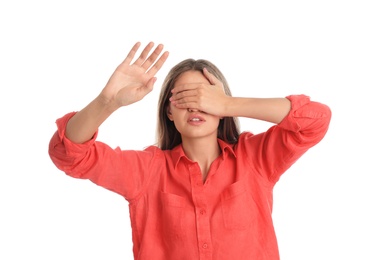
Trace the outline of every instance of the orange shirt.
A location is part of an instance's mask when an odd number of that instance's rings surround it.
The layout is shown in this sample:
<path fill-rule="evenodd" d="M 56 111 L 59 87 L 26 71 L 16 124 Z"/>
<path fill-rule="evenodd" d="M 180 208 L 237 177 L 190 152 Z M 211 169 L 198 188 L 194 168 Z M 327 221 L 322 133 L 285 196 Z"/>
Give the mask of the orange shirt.
<path fill-rule="evenodd" d="M 280 124 L 270 127 L 266 132 L 255 135 L 249 132 L 242 132 L 236 145 L 230 145 L 218 139 L 222 153 L 212 164 L 204 184 L 199 166 L 185 156 L 181 144 L 171 150 L 161 150 L 155 146 L 151 146 L 141 151 L 114 149 L 103 143 L 96 140 L 97 132 L 93 139 L 83 144 L 76 144 L 65 138 L 65 129 L 67 122 L 75 112 L 68 114 L 56 121 L 58 129 L 51 139 L 49 147 L 49 155 L 56 166 L 67 174 L 75 178 L 87 179 L 124 197 L 129 203 L 132 230 L 133 250 L 135 259 L 160 260 L 188 260 L 202 259 L 232 260 L 251 260 L 256 259 L 279 260 L 279 252 L 271 215 L 272 211 L 273 187 L 283 173 L 303 154 L 323 138 L 328 128 L 331 117 L 331 110 L 326 105 L 310 101 L 309 97 L 302 95 L 294 95 L 286 97 L 292 102 L 292 108 L 288 115 Z"/>

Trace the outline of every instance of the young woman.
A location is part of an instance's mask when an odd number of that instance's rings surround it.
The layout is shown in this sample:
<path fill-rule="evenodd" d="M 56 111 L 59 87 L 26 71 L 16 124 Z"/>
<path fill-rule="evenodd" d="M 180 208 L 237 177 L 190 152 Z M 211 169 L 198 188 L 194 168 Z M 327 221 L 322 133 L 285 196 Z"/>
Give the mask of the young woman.
<path fill-rule="evenodd" d="M 332 113 L 328 106 L 311 100 L 306 95 L 292 95 L 282 98 L 254 98 L 232 97 L 226 80 L 218 68 L 208 61 L 187 59 L 172 67 L 163 84 L 158 107 L 158 143 L 140 151 L 113 149 L 101 142 L 96 141 L 98 128 L 116 110 L 140 100 L 151 91 L 155 82 L 155 76 L 167 59 L 169 52 L 163 52 L 163 45 L 158 45 L 151 54 L 154 44 L 149 42 L 137 59 L 133 61 L 141 43 L 136 43 L 126 58 L 117 68 L 102 91 L 93 101 L 80 111 L 66 114 L 56 122 L 58 129 L 50 141 L 49 155 L 58 168 L 74 178 L 87 179 L 124 197 L 129 203 L 133 240 L 133 251 L 135 259 L 161 260 L 230 259 L 249 260 L 256 259 L 279 260 L 279 252 L 271 216 L 272 210 L 272 190 L 280 176 L 310 148 L 320 142 L 327 132 Z M 273 126 L 263 133 L 239 132 L 236 117 L 244 117 L 272 122 Z"/>

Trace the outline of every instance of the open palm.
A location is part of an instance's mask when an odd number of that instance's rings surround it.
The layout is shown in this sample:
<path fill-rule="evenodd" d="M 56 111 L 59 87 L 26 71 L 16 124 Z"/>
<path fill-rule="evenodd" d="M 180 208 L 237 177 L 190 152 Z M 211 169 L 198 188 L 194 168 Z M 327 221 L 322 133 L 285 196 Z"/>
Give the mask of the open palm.
<path fill-rule="evenodd" d="M 115 102 L 115 105 L 120 106 L 125 106 L 131 104 L 140 100 L 151 91 L 156 80 L 155 76 L 166 60 L 169 54 L 168 52 L 164 52 L 159 58 L 159 56 L 163 49 L 163 45 L 159 44 L 153 52 L 149 55 L 150 52 L 154 45 L 151 41 L 143 50 L 138 58 L 132 63 L 135 55 L 140 46 L 140 42 L 137 42 L 133 47 L 125 59 L 116 69 L 107 83 L 101 94 L 103 98 L 109 102 Z"/>

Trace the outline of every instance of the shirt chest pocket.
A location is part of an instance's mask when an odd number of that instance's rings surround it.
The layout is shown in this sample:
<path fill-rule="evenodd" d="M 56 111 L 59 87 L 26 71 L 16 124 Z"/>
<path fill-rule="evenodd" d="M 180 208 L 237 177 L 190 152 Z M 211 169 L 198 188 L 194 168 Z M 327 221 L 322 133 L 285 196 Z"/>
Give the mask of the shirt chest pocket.
<path fill-rule="evenodd" d="M 231 185 L 224 190 L 221 195 L 221 204 L 224 224 L 227 229 L 242 230 L 248 229 L 252 224 L 254 220 L 255 203 L 248 191 L 246 189 L 244 182 L 239 181 Z"/>
<path fill-rule="evenodd" d="M 183 197 L 173 194 L 162 192 L 161 195 L 161 217 L 161 221 L 163 228 L 163 232 L 166 238 L 173 239 L 185 239 L 186 233 L 193 228 L 194 218 L 194 214 L 192 214 L 188 204 L 189 202 Z"/>

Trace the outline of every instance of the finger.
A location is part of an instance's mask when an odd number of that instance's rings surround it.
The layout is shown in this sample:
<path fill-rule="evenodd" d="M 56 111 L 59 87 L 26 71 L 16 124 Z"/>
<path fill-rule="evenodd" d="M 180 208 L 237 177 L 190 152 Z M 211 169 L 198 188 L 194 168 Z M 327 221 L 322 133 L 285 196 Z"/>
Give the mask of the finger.
<path fill-rule="evenodd" d="M 193 90 L 197 88 L 198 88 L 199 84 L 197 83 L 193 83 L 191 84 L 187 84 L 179 85 L 175 87 L 170 91 L 174 94 L 186 91 Z"/>
<path fill-rule="evenodd" d="M 170 100 L 174 101 L 186 98 L 187 97 L 193 97 L 197 96 L 197 91 L 193 90 L 187 90 L 185 91 L 179 92 L 175 94 L 173 94 L 170 99 Z"/>
<path fill-rule="evenodd" d="M 150 76 L 154 76 L 161 68 L 166 61 L 169 55 L 169 52 L 167 51 L 165 51 L 155 63 L 147 72 L 148 75 Z"/>
<path fill-rule="evenodd" d="M 157 78 L 154 77 L 150 79 L 147 83 L 145 87 L 148 93 L 153 90 L 154 83 L 156 82 Z"/>
<path fill-rule="evenodd" d="M 204 111 L 198 103 L 194 102 L 187 102 L 185 103 L 177 103 L 173 104 L 176 108 L 183 109 L 189 109 L 196 110 L 203 113 L 208 113 Z"/>
<path fill-rule="evenodd" d="M 156 80 L 156 78 L 151 78 L 147 83 L 147 84 L 142 86 L 137 89 L 136 97 L 137 99 L 136 101 L 143 99 L 145 96 L 153 90 L 153 86 Z"/>
<path fill-rule="evenodd" d="M 148 58 L 144 60 L 144 62 L 140 65 L 147 70 L 156 60 L 159 55 L 162 51 L 163 49 L 163 45 L 161 44 L 159 44 Z"/>
<path fill-rule="evenodd" d="M 150 52 L 154 45 L 154 43 L 153 42 L 149 42 L 143 50 L 139 57 L 138 57 L 134 63 L 134 65 L 141 66 L 145 61 L 148 56 L 149 52 Z"/>
<path fill-rule="evenodd" d="M 195 97 L 191 96 L 192 97 L 187 97 L 179 99 L 174 101 L 177 104 L 199 104 L 199 100 Z M 194 108 L 196 108 L 195 106 Z"/>
<path fill-rule="evenodd" d="M 183 101 L 182 102 L 180 101 L 172 101 L 172 103 L 175 107 L 180 108 L 185 108 L 200 109 L 197 102 L 194 102 L 190 100 L 191 101 L 185 101 L 187 102 Z"/>
<path fill-rule="evenodd" d="M 129 65 L 133 59 L 135 55 L 141 44 L 140 42 L 136 42 L 130 51 L 127 56 L 122 63 L 123 64 L 127 64 Z"/>

